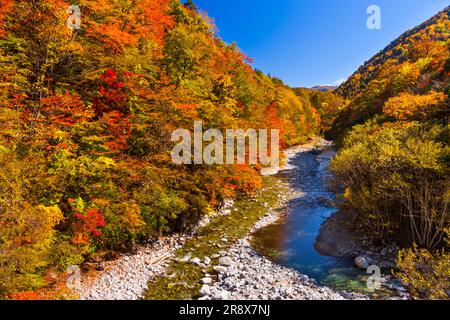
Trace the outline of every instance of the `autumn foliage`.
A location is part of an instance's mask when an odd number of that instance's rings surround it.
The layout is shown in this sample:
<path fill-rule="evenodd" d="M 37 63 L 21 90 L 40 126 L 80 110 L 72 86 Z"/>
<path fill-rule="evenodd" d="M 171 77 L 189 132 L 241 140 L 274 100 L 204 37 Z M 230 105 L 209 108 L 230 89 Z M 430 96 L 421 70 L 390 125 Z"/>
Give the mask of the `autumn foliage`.
<path fill-rule="evenodd" d="M 385 104 L 383 110 L 384 114 L 399 120 L 412 120 L 423 121 L 437 116 L 441 113 L 449 113 L 449 107 L 446 103 L 447 101 L 447 97 L 444 93 L 440 92 L 439 93 L 433 92 L 423 95 L 414 95 L 406 92 L 390 99 Z"/>
<path fill-rule="evenodd" d="M 424 23 L 406 32 L 362 66 L 344 83 L 335 91 L 349 101 L 334 123 L 329 133 L 330 138 L 336 138 L 350 130 L 352 126 L 361 124 L 375 116 L 383 113 L 383 108 L 389 115 L 409 118 L 414 117 L 419 120 L 429 117 L 443 117 L 449 102 L 445 100 L 449 93 L 450 64 L 449 60 L 450 44 L 448 39 L 450 31 L 449 8 L 448 7 Z M 439 114 L 424 115 L 423 113 L 435 112 L 440 108 Z M 410 114 L 415 112 L 419 113 L 414 115 Z"/>
<path fill-rule="evenodd" d="M 45 277 L 46 269 L 64 273 L 68 266 L 81 263 L 93 253 L 103 250 L 124 249 L 133 242 L 158 237 L 165 233 L 188 230 L 204 215 L 222 204 L 225 199 L 254 193 L 261 185 L 260 166 L 176 166 L 170 160 L 171 134 L 177 128 L 192 128 L 194 121 L 203 121 L 205 127 L 223 130 L 231 128 L 271 128 L 283 130 L 281 139 L 285 147 L 301 142 L 320 131 L 320 119 L 308 95 L 298 95 L 280 81 L 253 69 L 248 63 L 250 59 L 234 45 L 228 45 L 219 38 L 210 19 L 175 0 L 141 0 L 137 1 L 85 0 L 79 2 L 81 13 L 81 29 L 69 29 L 66 24 L 68 8 L 73 2 L 61 0 L 29 1 L 9 0 L 0 3 L 0 294 L 19 299 L 39 298 L 38 289 L 52 284 Z"/>
<path fill-rule="evenodd" d="M 75 244 L 85 244 L 89 241 L 90 237 L 102 237 L 102 229 L 107 225 L 101 213 L 96 207 L 91 209 L 87 209 L 85 214 L 81 213 L 76 213 L 73 217 L 77 220 L 74 224 L 74 235 L 71 241 Z"/>

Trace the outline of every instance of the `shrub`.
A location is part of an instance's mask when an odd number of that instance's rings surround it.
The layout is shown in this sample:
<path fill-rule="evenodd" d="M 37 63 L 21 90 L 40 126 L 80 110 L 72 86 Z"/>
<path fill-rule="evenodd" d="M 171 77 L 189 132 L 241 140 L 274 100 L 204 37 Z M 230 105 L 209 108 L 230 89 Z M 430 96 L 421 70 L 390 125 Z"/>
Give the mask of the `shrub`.
<path fill-rule="evenodd" d="M 415 246 L 412 248 L 404 250 L 399 253 L 398 262 L 398 268 L 402 271 L 396 274 L 405 284 L 409 286 L 410 291 L 415 298 L 426 299 L 450 299 L 450 252 L 446 248 L 433 253 L 425 249 L 420 249 Z M 448 249 L 450 246 L 450 229 L 447 229 L 447 240 Z"/>
<path fill-rule="evenodd" d="M 443 126 L 432 126 L 415 123 L 405 124 L 397 123 L 378 126 L 372 121 L 364 125 L 358 126 L 346 137 L 344 147 L 330 163 L 330 167 L 335 176 L 336 182 L 344 185 L 341 204 L 349 206 L 357 213 L 360 220 L 372 237 L 384 239 L 397 238 L 411 243 L 416 242 L 420 247 L 435 248 L 443 243 L 444 228 L 449 226 L 450 222 L 448 207 L 450 196 L 447 160 L 449 156 L 450 147 L 440 141 L 447 132 Z"/>

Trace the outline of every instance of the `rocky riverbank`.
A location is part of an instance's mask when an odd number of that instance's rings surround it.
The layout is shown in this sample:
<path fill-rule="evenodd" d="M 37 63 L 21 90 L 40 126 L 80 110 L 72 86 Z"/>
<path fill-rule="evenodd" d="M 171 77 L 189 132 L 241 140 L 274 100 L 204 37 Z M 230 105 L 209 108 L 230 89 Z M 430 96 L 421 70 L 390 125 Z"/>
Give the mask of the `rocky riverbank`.
<path fill-rule="evenodd" d="M 78 293 L 81 300 L 136 300 L 141 298 L 144 291 L 147 287 L 148 280 L 155 277 L 161 276 L 165 273 L 168 262 L 173 257 L 176 250 L 180 248 L 186 240 L 186 236 L 180 235 L 175 235 L 168 238 L 159 240 L 152 244 L 140 246 L 136 249 L 134 254 L 124 255 L 117 259 L 112 261 L 105 261 L 97 264 L 96 268 L 102 271 L 94 272 L 90 271 L 90 274 L 82 274 L 81 279 L 81 286 Z"/>
<path fill-rule="evenodd" d="M 202 281 L 203 285 L 199 292 L 199 299 L 204 300 L 218 299 L 223 300 L 229 299 L 234 300 L 331 300 L 354 299 L 368 299 L 366 295 L 336 291 L 330 288 L 319 285 L 313 280 L 293 269 L 281 266 L 260 255 L 254 251 L 249 242 L 253 232 L 274 223 L 287 213 L 282 210 L 272 210 L 268 209 L 267 214 L 258 221 L 251 229 L 246 237 L 238 241 L 227 251 L 222 251 L 219 256 L 214 256 L 212 261 L 214 273 L 210 274 L 206 272 Z M 290 168 L 289 160 L 299 153 L 317 151 L 321 147 L 331 145 L 326 141 L 317 141 L 313 143 L 286 150 L 286 168 Z M 292 189 L 287 184 L 283 186 L 290 191 L 281 195 L 283 204 L 299 196 L 298 192 Z"/>
<path fill-rule="evenodd" d="M 135 300 L 142 299 L 149 280 L 162 276 L 165 274 L 170 261 L 174 258 L 175 254 L 185 243 L 189 239 L 201 228 L 210 223 L 211 220 L 219 216 L 229 214 L 233 205 L 233 200 L 227 200 L 219 211 L 209 216 L 203 218 L 193 230 L 189 234 L 175 235 L 161 239 L 149 244 L 137 246 L 130 254 L 122 255 L 115 260 L 92 263 L 88 267 L 88 272 L 82 274 L 80 287 L 77 292 L 81 300 Z"/>
<path fill-rule="evenodd" d="M 203 285 L 199 292 L 200 300 L 333 300 L 356 299 L 368 299 L 363 295 L 336 291 L 327 287 L 320 286 L 306 276 L 292 269 L 280 266 L 261 256 L 252 249 L 249 243 L 250 236 L 240 240 L 229 250 L 221 253 L 220 257 L 215 257 L 217 265 L 213 267 L 215 274 L 205 274 L 205 278 L 202 279 Z M 277 220 L 278 214 L 274 213 L 266 216 L 260 220 L 254 229 L 260 228 Z"/>
<path fill-rule="evenodd" d="M 210 299 L 221 300 L 331 300 L 342 300 L 347 297 L 328 288 L 318 286 L 306 276 L 299 273 L 294 270 L 282 267 L 271 262 L 267 259 L 262 257 L 252 250 L 247 240 L 243 238 L 227 252 L 222 255 L 218 261 L 218 266 L 215 267 L 216 275 L 206 275 L 202 280 L 204 284 L 199 293 L 201 301 Z M 211 284 L 216 278 L 217 282 Z"/>
<path fill-rule="evenodd" d="M 79 295 L 81 299 L 94 300 L 132 300 L 146 298 L 161 298 L 160 293 L 172 290 L 176 298 L 178 287 L 186 292 L 191 292 L 193 288 L 199 288 L 198 299 L 273 299 L 363 299 L 367 297 L 360 295 L 337 292 L 329 288 L 319 286 L 314 281 L 294 270 L 280 266 L 259 255 L 250 247 L 249 242 L 251 233 L 278 220 L 285 213 L 271 206 L 277 201 L 271 200 L 272 205 L 257 198 L 247 200 L 248 205 L 241 203 L 237 208 L 230 202 L 217 214 L 202 221 L 196 231 L 200 234 L 178 235 L 159 240 L 152 244 L 140 246 L 131 254 L 122 256 L 114 261 L 98 263 L 96 268 L 100 270 L 91 276 L 83 274 Z M 272 185 L 271 197 L 278 198 L 282 204 L 299 195 L 276 178 L 277 185 Z M 298 153 L 318 150 L 318 145 L 327 145 L 327 142 L 315 141 L 286 151 L 287 165 L 289 168 L 289 159 Z M 240 217 L 239 227 L 246 226 L 240 236 L 226 235 L 228 226 L 232 223 L 235 215 Z M 255 220 L 249 220 L 245 212 L 255 212 L 255 210 L 264 212 Z M 212 231 L 222 244 L 208 236 Z M 146 288 L 153 279 L 162 281 L 153 281 L 153 286 Z M 189 271 L 188 265 L 196 267 Z M 188 268 L 183 272 L 183 265 Z M 196 298 L 193 291 L 191 298 Z M 168 298 L 174 297 L 168 294 Z"/>
<path fill-rule="evenodd" d="M 341 258 L 344 257 L 352 257 L 354 258 L 359 256 L 367 258 L 372 263 L 377 265 L 382 268 L 395 268 L 398 251 L 398 247 L 394 244 L 385 247 L 373 245 L 368 237 L 363 234 L 357 227 L 358 223 L 352 213 L 347 211 L 338 211 L 325 221 L 321 227 L 320 232 L 316 244 L 316 249 L 323 254 Z"/>
<path fill-rule="evenodd" d="M 392 291 L 395 296 L 400 299 L 411 299 L 406 288 L 400 281 L 389 274 L 389 271 L 396 268 L 398 252 L 399 250 L 398 246 L 394 244 L 383 246 L 374 245 L 364 233 L 356 227 L 358 224 L 354 215 L 348 211 L 337 211 L 322 224 L 315 246 L 316 250 L 323 254 L 340 258 L 354 258 L 356 267 L 364 270 L 371 266 L 377 266 L 382 269 L 384 269 L 386 274 L 382 274 L 381 285 L 386 289 Z"/>

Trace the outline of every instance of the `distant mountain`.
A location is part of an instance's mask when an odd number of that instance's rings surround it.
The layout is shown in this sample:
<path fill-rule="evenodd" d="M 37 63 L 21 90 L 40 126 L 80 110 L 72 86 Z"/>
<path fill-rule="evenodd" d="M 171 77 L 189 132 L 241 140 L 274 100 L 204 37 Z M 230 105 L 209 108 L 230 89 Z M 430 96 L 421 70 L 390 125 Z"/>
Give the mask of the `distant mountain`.
<path fill-rule="evenodd" d="M 322 85 L 320 86 L 315 86 L 311 88 L 311 90 L 323 92 L 330 92 L 335 91 L 337 87 L 335 86 Z"/>

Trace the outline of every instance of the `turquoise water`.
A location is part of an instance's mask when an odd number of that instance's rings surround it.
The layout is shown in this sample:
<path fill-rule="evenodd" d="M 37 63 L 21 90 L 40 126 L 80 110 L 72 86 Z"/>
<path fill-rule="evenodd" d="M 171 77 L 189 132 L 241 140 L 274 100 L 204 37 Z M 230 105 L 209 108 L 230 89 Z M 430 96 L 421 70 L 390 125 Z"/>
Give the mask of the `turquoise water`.
<path fill-rule="evenodd" d="M 327 178 L 330 174 L 327 169 L 328 163 L 335 154 L 333 148 L 324 148 L 321 152 L 300 153 L 290 160 L 290 169 L 280 173 L 280 178 L 287 179 L 291 186 L 299 195 L 286 204 L 287 215 L 277 223 L 257 231 L 254 236 L 253 243 L 254 248 L 277 263 L 297 270 L 315 280 L 319 283 L 343 290 L 359 292 L 369 294 L 375 298 L 392 294 L 382 289 L 378 292 L 368 291 L 366 283 L 369 276 L 365 271 L 354 268 L 353 258 L 337 258 L 321 255 L 314 247 L 322 223 L 336 211 L 330 203 L 334 198 L 333 194 L 327 190 Z"/>

